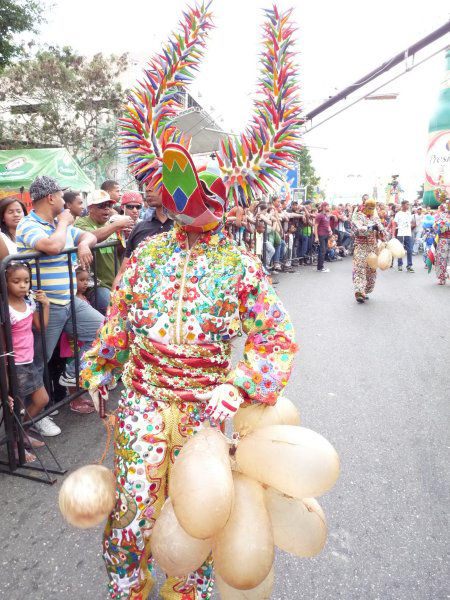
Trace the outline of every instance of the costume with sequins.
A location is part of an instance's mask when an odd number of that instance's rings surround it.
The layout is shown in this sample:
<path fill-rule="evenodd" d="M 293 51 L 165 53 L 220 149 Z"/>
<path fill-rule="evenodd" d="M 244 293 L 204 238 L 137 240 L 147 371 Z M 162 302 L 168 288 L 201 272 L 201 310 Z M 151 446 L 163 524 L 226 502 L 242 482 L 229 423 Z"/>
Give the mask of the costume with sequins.
<path fill-rule="evenodd" d="M 449 277 L 447 269 L 450 258 L 450 211 L 448 209 L 436 214 L 434 229 L 438 237 L 436 248 L 435 266 L 437 279 L 441 285 L 444 285 Z"/>
<path fill-rule="evenodd" d="M 352 274 L 355 294 L 359 293 L 365 296 L 371 293 L 375 287 L 376 279 L 376 269 L 371 268 L 367 262 L 367 258 L 370 253 L 378 253 L 377 248 L 377 234 L 367 228 L 377 224 L 381 233 L 385 230 L 376 212 L 372 216 L 367 216 L 361 209 L 357 209 L 353 215 L 352 220 L 352 229 L 355 235 L 354 242 L 353 265 Z"/>
<path fill-rule="evenodd" d="M 153 58 L 137 86 L 130 93 L 120 132 L 122 146 L 129 156 L 129 166 L 138 182 L 161 194 L 163 206 L 178 224 L 174 229 L 142 243 L 132 256 L 119 288 L 112 293 L 109 316 L 95 343 L 83 360 L 82 384 L 94 398 L 121 376 L 125 389 L 119 404 L 115 430 L 116 506 L 109 518 L 104 537 L 104 552 L 112 598 L 146 600 L 152 587 L 150 542 L 153 525 L 166 498 L 171 469 L 182 446 L 211 417 L 215 423 L 232 415 L 241 402 L 274 404 L 288 380 L 296 348 L 292 325 L 284 308 L 264 274 L 260 261 L 227 238 L 222 231 L 227 201 L 246 203 L 258 192 L 265 191 L 280 177 L 280 169 L 296 158 L 300 148 L 300 107 L 292 48 L 294 27 L 289 19 L 291 11 L 267 10 L 263 36 L 264 58 L 254 116 L 247 131 L 239 139 L 222 142 L 214 168 L 197 166 L 188 151 L 189 139 L 174 125 L 174 118 L 183 109 L 180 92 L 192 78 L 203 52 L 207 34 L 212 25 L 208 2 L 186 10 L 181 26 L 160 54 Z M 200 600 L 211 597 L 212 565 L 209 559 L 199 570 L 182 579 L 168 577 L 159 594 L 166 600 Z M 230 363 L 231 341 L 243 332 L 247 335 L 243 359 L 232 369 Z M 210 391 L 210 401 L 205 407 L 196 394 Z M 190 249 L 188 245 L 188 232 L 201 235 Z"/>
<path fill-rule="evenodd" d="M 190 251 L 187 247 L 185 231 L 180 226 L 141 244 L 133 256 L 120 288 L 113 293 L 111 312 L 92 349 L 84 357 L 82 379 L 85 388 L 107 385 L 121 375 L 125 388 L 119 407 L 115 436 L 116 456 L 117 504 L 105 530 L 104 554 L 112 584 L 111 591 L 118 598 L 144 598 L 151 584 L 149 540 L 155 519 L 167 495 L 167 482 L 171 466 L 180 448 L 203 423 L 202 407 L 194 395 L 196 391 L 212 389 L 220 383 L 230 383 L 238 388 L 246 401 L 273 404 L 288 380 L 295 349 L 293 327 L 284 308 L 264 274 L 258 260 L 221 233 L 205 233 Z M 201 571 L 184 580 L 168 579 L 162 592 L 164 598 L 208 598 L 211 578 L 211 564 L 205 564 Z M 230 341 L 243 330 L 247 335 L 244 359 L 230 370 Z"/>

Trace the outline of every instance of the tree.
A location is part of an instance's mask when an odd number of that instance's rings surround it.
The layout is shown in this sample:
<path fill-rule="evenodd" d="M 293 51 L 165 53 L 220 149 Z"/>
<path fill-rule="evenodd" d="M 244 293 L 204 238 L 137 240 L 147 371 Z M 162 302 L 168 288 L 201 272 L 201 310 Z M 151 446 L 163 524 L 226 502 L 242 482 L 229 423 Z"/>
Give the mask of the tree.
<path fill-rule="evenodd" d="M 0 99 L 10 107 L 10 113 L 0 124 L 3 139 L 8 141 L 9 147 L 44 146 L 66 147 L 83 167 L 96 171 L 97 163 L 115 157 L 117 145 L 117 119 L 126 96 L 118 77 L 128 68 L 127 55 L 105 57 L 99 53 L 91 59 L 78 55 L 70 47 L 60 48 L 50 47 L 37 53 L 35 57 L 11 65 L 5 70 L 0 91 Z"/>
<path fill-rule="evenodd" d="M 16 57 L 23 53 L 22 44 L 18 43 L 16 35 L 28 31 L 36 32 L 36 26 L 43 21 L 43 3 L 36 0 L 0 0 L 0 72 Z"/>
<path fill-rule="evenodd" d="M 315 190 L 320 181 L 320 177 L 316 175 L 312 160 L 307 147 L 304 146 L 301 150 L 299 158 L 300 170 L 300 185 L 306 188 L 306 199 L 311 202 L 314 198 Z"/>

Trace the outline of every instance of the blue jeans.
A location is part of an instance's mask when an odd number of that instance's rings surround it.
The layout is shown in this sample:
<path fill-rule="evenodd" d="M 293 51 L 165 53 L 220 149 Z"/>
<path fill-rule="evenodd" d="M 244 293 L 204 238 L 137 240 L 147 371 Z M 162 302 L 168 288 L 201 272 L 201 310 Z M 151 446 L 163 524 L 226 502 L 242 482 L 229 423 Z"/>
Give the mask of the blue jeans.
<path fill-rule="evenodd" d="M 90 303 L 100 312 L 104 315 L 106 315 L 106 311 L 109 305 L 111 292 L 109 288 L 103 287 L 97 287 L 97 298 L 95 298 L 94 288 L 86 295 Z"/>
<path fill-rule="evenodd" d="M 406 250 L 407 254 L 407 267 L 412 267 L 413 262 L 412 261 L 413 244 L 413 240 L 411 236 L 397 236 L 398 240 L 402 243 Z M 403 265 L 403 259 L 399 257 L 398 261 L 398 265 L 399 267 Z"/>
<path fill-rule="evenodd" d="M 265 245 L 266 249 L 265 258 L 266 262 L 264 267 L 269 268 L 273 257 L 275 253 L 275 249 L 272 243 L 268 240 L 266 240 Z"/>
<path fill-rule="evenodd" d="M 90 347 L 96 336 L 97 331 L 103 323 L 104 317 L 88 303 L 76 297 L 75 296 L 74 302 L 79 348 L 77 349 L 80 357 Z M 65 331 L 71 338 L 73 334 L 71 304 L 61 305 L 50 303 L 48 325 L 45 333 L 45 337 L 47 360 L 50 360 L 62 332 Z M 42 377 L 44 369 L 44 363 L 42 350 L 41 337 L 39 333 L 35 332 L 34 357 L 34 362 Z M 70 377 L 75 377 L 75 361 L 70 361 L 67 367 L 67 375 Z"/>
<path fill-rule="evenodd" d="M 280 244 L 275 248 L 274 261 L 275 264 L 279 263 L 283 260 L 285 253 L 286 248 L 286 244 L 283 239 Z"/>
<path fill-rule="evenodd" d="M 301 255 L 304 258 L 308 257 L 311 253 L 312 245 L 312 236 L 302 236 L 302 240 Z"/>

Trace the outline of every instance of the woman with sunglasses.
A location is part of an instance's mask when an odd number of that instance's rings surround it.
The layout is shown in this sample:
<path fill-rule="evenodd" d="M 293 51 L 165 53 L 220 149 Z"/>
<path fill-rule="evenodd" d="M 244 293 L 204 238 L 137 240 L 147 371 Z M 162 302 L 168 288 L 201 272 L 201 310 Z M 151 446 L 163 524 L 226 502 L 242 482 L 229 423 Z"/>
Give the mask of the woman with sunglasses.
<path fill-rule="evenodd" d="M 123 193 L 121 200 L 121 209 L 123 212 L 123 216 L 129 217 L 133 223 L 131 228 L 125 229 L 122 234 L 126 240 L 129 236 L 133 227 L 141 220 L 140 217 L 144 203 L 141 194 L 137 191 L 128 190 Z M 111 217 L 110 222 L 115 222 L 121 215 L 115 215 Z"/>

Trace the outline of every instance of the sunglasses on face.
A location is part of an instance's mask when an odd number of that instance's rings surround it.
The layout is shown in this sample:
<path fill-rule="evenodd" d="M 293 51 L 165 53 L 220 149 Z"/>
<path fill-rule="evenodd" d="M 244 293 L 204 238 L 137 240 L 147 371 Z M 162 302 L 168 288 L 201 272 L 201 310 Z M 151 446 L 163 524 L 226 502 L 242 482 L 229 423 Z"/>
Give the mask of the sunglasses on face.
<path fill-rule="evenodd" d="M 111 208 L 113 207 L 113 203 L 109 202 L 102 202 L 104 203 L 96 204 L 97 208 L 102 209 Z"/>
<path fill-rule="evenodd" d="M 124 207 L 127 209 L 133 210 L 134 209 L 139 210 L 141 209 L 141 205 L 135 205 L 129 204 Z"/>

